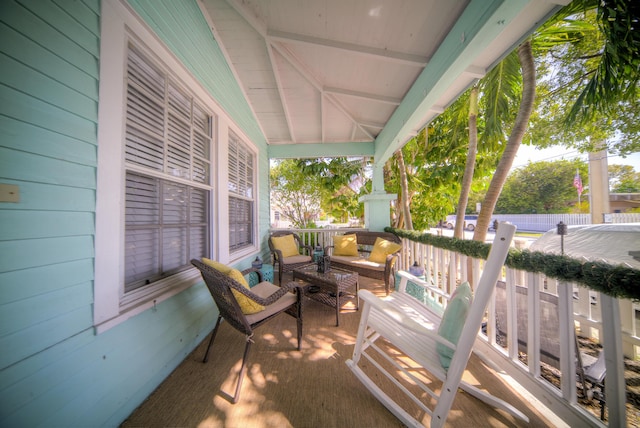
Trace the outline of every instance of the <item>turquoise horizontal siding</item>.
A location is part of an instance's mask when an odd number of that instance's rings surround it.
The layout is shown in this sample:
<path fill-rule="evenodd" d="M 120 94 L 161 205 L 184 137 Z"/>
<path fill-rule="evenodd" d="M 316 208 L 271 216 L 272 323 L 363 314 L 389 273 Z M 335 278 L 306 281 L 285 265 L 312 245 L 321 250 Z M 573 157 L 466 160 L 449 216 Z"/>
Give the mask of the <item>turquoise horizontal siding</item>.
<path fill-rule="evenodd" d="M 0 296 L 0 308 L 9 308 L 9 303 L 16 302 L 43 294 L 47 295 L 53 292 L 93 280 L 93 259 L 84 259 L 41 266 L 28 269 L 23 269 L 0 273 L 0 285 L 2 289 Z"/>
<path fill-rule="evenodd" d="M 159 304 L 155 310 L 146 312 L 134 318 L 133 323 L 122 324 L 100 335 L 98 340 L 81 340 L 83 346 L 69 347 L 68 354 L 58 353 L 49 366 L 7 389 L 7 397 L 11 397 L 13 409 L 19 409 L 6 420 L 9 426 L 19 422 L 29 426 L 43 425 L 56 426 L 78 426 L 119 425 L 128 414 L 157 387 L 157 377 L 165 378 L 205 336 L 215 317 L 213 302 L 204 286 L 191 288 L 173 299 Z M 21 406 L 26 403 L 31 407 L 46 409 L 45 414 L 34 414 Z M 69 364 L 69 358 L 82 364 Z M 116 423 L 105 423 L 112 417 Z M 41 378 L 45 372 L 48 378 Z"/>
<path fill-rule="evenodd" d="M 43 211 L 31 211 L 5 210 L 0 212 L 0 241 L 26 239 L 90 235 L 94 234 L 94 218 L 93 213 L 87 212 Z M 15 227 L 6 227 L 7 224 L 15 225 Z"/>
<path fill-rule="evenodd" d="M 88 142 L 74 139 L 31 124 L 0 116 L 0 147 L 17 150 L 28 153 L 37 154 L 41 156 L 87 165 L 96 166 L 96 162 L 97 146 Z"/>
<path fill-rule="evenodd" d="M 32 239 L 25 240 L 5 241 L 0 241 L 0 253 L 4 255 L 0 260 L 0 272 L 6 272 L 43 266 L 52 264 L 68 262 L 93 257 L 93 240 L 91 236 L 73 236 L 67 237 Z"/>
<path fill-rule="evenodd" d="M 98 94 L 98 88 L 96 84 L 96 70 L 82 70 L 50 51 L 33 40 L 26 37 L 14 29 L 0 22 L 0 38 L 6 46 L 3 54 L 34 69 L 42 72 L 53 81 L 59 82 L 85 95 L 97 100 Z"/>
<path fill-rule="evenodd" d="M 118 426 L 208 334 L 218 313 L 203 282 L 97 336 L 93 328 L 94 243 L 96 190 L 100 25 L 100 0 L 2 0 L 0 8 L 0 182 L 19 186 L 20 203 L 0 203 L 0 382 L 0 426 Z M 138 8 L 142 16 L 251 138 L 260 150 L 259 162 L 262 176 L 267 176 L 266 143 L 195 1 L 148 1 Z M 268 230 L 268 182 L 260 180 L 261 197 L 259 214 L 263 239 Z"/>
<path fill-rule="evenodd" d="M 56 133 L 76 139 L 89 142 L 96 144 L 97 126 L 96 122 L 85 119 L 45 102 L 8 87 L 4 86 L 0 86 L 0 115 L 40 127 L 44 128 Z M 92 110 L 97 112 L 97 108 Z"/>
<path fill-rule="evenodd" d="M 38 415 L 43 425 L 53 409 L 39 400 L 45 393 L 32 385 L 51 389 L 57 375 L 56 368 L 67 366 L 62 372 L 68 374 L 84 366 L 84 360 L 75 358 L 77 350 L 89 344 L 99 347 L 93 328 L 93 265 L 94 249 L 99 58 L 99 1 L 40 1 L 23 0 L 0 2 L 0 182 L 19 186 L 20 198 L 19 203 L 0 203 L 0 348 L 0 426 L 28 426 L 34 415 Z M 57 391 L 64 399 L 82 395 L 88 384 L 76 390 Z"/>
<path fill-rule="evenodd" d="M 20 204 L 0 204 L 0 209 L 13 210 L 17 209 L 24 210 L 47 210 L 76 211 L 93 211 L 95 208 L 95 189 L 85 188 L 72 188 L 59 186 L 52 184 L 33 183 L 8 180 L 3 175 L 2 180 L 3 183 L 18 185 L 20 193 Z M 8 228 L 15 227 L 21 227 L 14 224 L 3 225 Z"/>
<path fill-rule="evenodd" d="M 0 168 L 3 172 L 0 174 L 18 180 L 75 187 L 95 188 L 96 183 L 95 172 L 95 167 L 74 163 L 52 158 L 30 154 L 24 152 L 2 148 L 0 148 Z M 29 165 L 29 168 L 25 168 L 24 165 Z"/>
<path fill-rule="evenodd" d="M 213 96 L 221 107 L 233 118 L 253 142 L 266 147 L 266 141 L 248 104 L 239 85 L 235 80 L 221 50 L 215 41 L 207 23 L 194 0 L 176 2 L 172 0 L 129 0 L 130 3 L 174 53 Z"/>
<path fill-rule="evenodd" d="M 81 33 L 86 40 L 77 40 L 73 38 L 75 26 L 67 26 L 71 21 L 65 17 L 65 13 L 56 13 L 56 17 L 38 15 L 38 13 L 46 13 L 45 9 L 52 11 L 52 1 L 24 1 L 24 2 L 4 0 L 1 8 L 2 16 L 8 18 L 2 20 L 7 25 L 50 52 L 97 79 L 99 75 L 99 26 L 90 31 Z M 66 9 L 69 10 L 84 6 L 82 2 L 66 2 Z M 93 24 L 98 25 L 97 15 Z M 47 68 L 39 70 L 46 74 Z M 85 22 L 86 25 L 91 25 L 91 22 Z M 61 20 L 56 23 L 55 19 Z"/>
<path fill-rule="evenodd" d="M 93 298 L 90 281 L 66 288 L 53 291 L 49 293 L 43 293 L 33 297 L 15 302 L 0 313 L 0 341 L 5 337 L 26 329 L 32 325 L 36 325 L 45 322 L 50 322 L 60 316 L 84 307 L 91 305 Z"/>
<path fill-rule="evenodd" d="M 49 348 L 91 327 L 93 316 L 90 304 L 69 313 L 68 312 L 48 321 L 34 324 L 18 332 L 7 335 L 0 338 L 0 347 L 5 350 L 11 350 L 0 354 L 0 367 L 6 368 L 15 363 L 36 354 L 36 353 L 45 351 Z"/>
<path fill-rule="evenodd" d="M 55 81 L 9 57 L 2 55 L 0 58 L 0 67 L 3 71 L 3 79 L 5 84 L 27 95 L 38 97 L 45 103 L 51 104 L 82 118 L 91 120 L 95 118 L 97 113 L 97 109 L 96 100 L 91 98 L 72 89 L 62 83 Z"/>

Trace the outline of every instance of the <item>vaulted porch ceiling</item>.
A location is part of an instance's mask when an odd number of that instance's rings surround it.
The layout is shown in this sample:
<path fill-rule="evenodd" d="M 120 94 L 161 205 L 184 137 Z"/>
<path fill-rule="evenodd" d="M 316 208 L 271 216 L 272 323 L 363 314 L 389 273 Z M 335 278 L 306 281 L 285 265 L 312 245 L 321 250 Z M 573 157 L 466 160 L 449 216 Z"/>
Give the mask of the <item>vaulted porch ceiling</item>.
<path fill-rule="evenodd" d="M 336 153 L 375 156 L 377 162 L 384 161 L 422 128 L 560 7 L 556 1 L 534 0 L 200 0 L 201 7 L 242 88 L 269 145 L 269 157 L 329 156 Z"/>

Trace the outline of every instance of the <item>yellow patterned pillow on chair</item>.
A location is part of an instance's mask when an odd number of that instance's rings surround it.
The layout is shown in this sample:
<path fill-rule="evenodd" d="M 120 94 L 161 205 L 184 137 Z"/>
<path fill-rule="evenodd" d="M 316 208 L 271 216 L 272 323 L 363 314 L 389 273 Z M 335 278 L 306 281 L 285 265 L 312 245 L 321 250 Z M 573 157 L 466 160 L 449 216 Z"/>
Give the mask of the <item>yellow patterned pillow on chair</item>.
<path fill-rule="evenodd" d="M 282 257 L 285 258 L 299 255 L 299 250 L 297 244 L 293 235 L 286 235 L 284 236 L 271 238 L 275 249 L 282 251 Z"/>
<path fill-rule="evenodd" d="M 333 241 L 334 247 L 333 255 L 338 256 L 352 256 L 356 257 L 360 254 L 358 253 L 357 240 L 357 236 L 354 234 L 347 235 L 338 235 L 333 237 Z"/>
<path fill-rule="evenodd" d="M 250 289 L 249 285 L 240 271 L 236 269 L 215 261 L 206 258 L 202 258 L 202 262 L 219 271 L 242 285 L 247 289 Z M 231 290 L 238 303 L 243 313 L 247 315 L 253 314 L 261 311 L 265 309 L 265 307 L 256 302 L 234 289 Z"/>
<path fill-rule="evenodd" d="M 396 252 L 402 248 L 402 245 L 377 237 L 373 248 L 371 252 L 369 257 L 369 261 L 380 263 L 385 263 L 387 255 L 392 254 Z"/>

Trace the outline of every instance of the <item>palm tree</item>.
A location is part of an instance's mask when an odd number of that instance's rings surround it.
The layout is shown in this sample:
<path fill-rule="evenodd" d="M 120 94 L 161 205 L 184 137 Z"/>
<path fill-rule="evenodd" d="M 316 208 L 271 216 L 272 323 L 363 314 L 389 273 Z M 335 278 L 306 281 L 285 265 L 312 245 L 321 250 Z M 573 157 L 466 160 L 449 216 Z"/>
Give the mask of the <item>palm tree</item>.
<path fill-rule="evenodd" d="M 567 123 L 572 123 L 576 120 L 582 123 L 590 122 L 596 113 L 606 112 L 617 103 L 636 99 L 640 80 L 640 3 L 636 0 L 576 0 L 560 12 L 565 14 L 574 12 L 576 8 L 585 10 L 596 9 L 596 16 L 604 41 L 596 68 L 589 72 L 589 79 L 567 116 Z"/>
<path fill-rule="evenodd" d="M 465 163 L 465 167 L 457 209 L 454 237 L 461 239 L 463 238 L 464 219 L 469 195 L 471 188 L 475 167 L 477 153 L 478 139 L 477 123 L 478 111 L 478 85 L 476 84 L 471 88 L 469 103 L 469 119 L 468 123 L 469 133 L 469 138 L 468 155 Z"/>
<path fill-rule="evenodd" d="M 526 40 L 518 47 L 517 52 L 522 70 L 522 98 L 516 118 L 508 140 L 495 172 L 492 178 L 478 217 L 473 239 L 477 241 L 484 241 L 495 206 L 512 165 L 526 130 L 528 122 L 534 107 L 536 80 L 535 65 L 530 40 Z"/>

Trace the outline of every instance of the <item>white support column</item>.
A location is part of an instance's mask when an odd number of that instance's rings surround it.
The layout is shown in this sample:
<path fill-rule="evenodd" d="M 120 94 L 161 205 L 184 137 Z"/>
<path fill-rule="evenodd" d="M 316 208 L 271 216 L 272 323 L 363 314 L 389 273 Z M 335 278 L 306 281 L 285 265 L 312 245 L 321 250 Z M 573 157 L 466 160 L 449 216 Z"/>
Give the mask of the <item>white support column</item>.
<path fill-rule="evenodd" d="M 602 342 L 605 353 L 606 376 L 605 383 L 605 393 L 606 405 L 608 409 L 608 423 L 610 427 L 622 427 L 626 426 L 626 398 L 623 357 L 622 348 L 622 338 L 621 334 L 607 334 L 607 332 L 621 332 L 619 304 L 618 300 L 609 296 L 604 294 L 600 294 L 603 318 L 602 322 L 603 326 Z"/>
<path fill-rule="evenodd" d="M 372 182 L 372 193 L 362 197 L 358 200 L 364 204 L 365 227 L 372 231 L 382 231 L 386 227 L 390 226 L 390 201 L 397 199 L 397 195 L 384 193 L 384 180 L 383 165 L 374 164 Z"/>
<path fill-rule="evenodd" d="M 589 192 L 591 219 L 592 224 L 600 224 L 604 222 L 604 214 L 610 213 L 609 194 L 608 171 L 607 151 L 605 149 L 600 151 L 589 153 Z"/>

